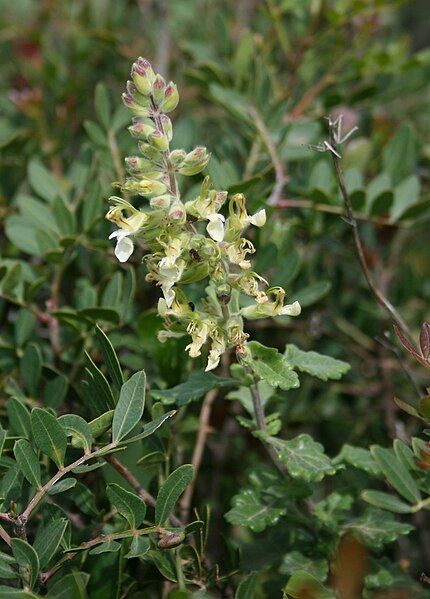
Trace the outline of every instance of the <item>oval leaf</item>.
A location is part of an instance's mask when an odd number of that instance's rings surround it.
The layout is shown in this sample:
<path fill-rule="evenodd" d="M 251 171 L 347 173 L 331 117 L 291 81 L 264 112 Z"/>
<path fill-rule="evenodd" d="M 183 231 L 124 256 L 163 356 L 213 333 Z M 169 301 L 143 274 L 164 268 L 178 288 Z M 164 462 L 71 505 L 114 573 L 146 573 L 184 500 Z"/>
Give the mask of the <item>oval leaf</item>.
<path fill-rule="evenodd" d="M 31 413 L 31 422 L 34 439 L 37 445 L 41 451 L 49 456 L 59 468 L 63 466 L 67 445 L 67 438 L 63 429 L 54 416 L 45 410 L 38 408 L 34 408 Z"/>
<path fill-rule="evenodd" d="M 115 444 L 125 437 L 136 425 L 140 420 L 143 413 L 145 401 L 145 394 L 146 376 L 144 371 L 142 370 L 131 377 L 121 388 L 119 400 L 114 412 L 112 427 L 112 440 Z"/>
<path fill-rule="evenodd" d="M 173 472 L 169 476 L 160 488 L 157 498 L 155 510 L 155 520 L 156 524 L 162 524 L 171 514 L 177 501 L 186 488 L 192 481 L 194 473 L 194 467 L 190 464 L 186 464 L 181 466 Z"/>

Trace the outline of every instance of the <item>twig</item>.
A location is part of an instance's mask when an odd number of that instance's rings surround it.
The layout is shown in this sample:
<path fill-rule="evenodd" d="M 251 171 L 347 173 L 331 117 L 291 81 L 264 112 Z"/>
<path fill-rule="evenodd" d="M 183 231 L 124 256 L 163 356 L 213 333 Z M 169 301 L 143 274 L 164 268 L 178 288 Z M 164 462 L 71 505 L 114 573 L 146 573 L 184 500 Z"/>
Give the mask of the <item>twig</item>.
<path fill-rule="evenodd" d="M 114 456 L 111 454 L 105 457 L 105 458 L 129 484 L 134 490 L 146 503 L 152 507 L 155 507 L 156 501 L 154 497 L 145 489 L 134 475 Z M 182 526 L 181 521 L 173 515 L 169 518 L 173 526 L 180 527 Z"/>
<path fill-rule="evenodd" d="M 307 91 L 288 116 L 288 121 L 293 121 L 299 119 L 304 113 L 311 105 L 315 99 L 326 87 L 334 82 L 336 78 L 334 73 L 329 71 L 312 87 Z"/>
<path fill-rule="evenodd" d="M 257 384 L 255 383 L 251 385 L 250 390 L 252 398 L 254 413 L 258 429 L 262 432 L 266 431 L 267 428 L 264 413 L 264 409 L 262 404 L 260 395 Z M 275 448 L 271 445 L 267 443 L 263 443 L 269 455 L 277 468 L 282 475 L 285 476 L 286 472 L 285 468 L 281 462 L 279 458 L 278 454 Z"/>
<path fill-rule="evenodd" d="M 307 209 L 319 212 L 323 212 L 336 215 L 344 215 L 344 208 L 340 206 L 328 205 L 330 204 L 314 203 L 313 201 L 299 198 L 288 198 L 284 199 L 280 199 L 274 208 L 301 209 Z M 353 217 L 358 220 L 370 222 L 376 225 L 391 227 L 396 228 L 405 227 L 405 223 L 392 222 L 388 219 L 383 217 L 377 217 L 364 214 L 360 212 L 353 211 Z"/>
<path fill-rule="evenodd" d="M 249 109 L 261 138 L 269 154 L 275 171 L 276 181 L 272 192 L 267 201 L 268 204 L 272 206 L 277 204 L 282 194 L 283 190 L 289 179 L 285 171 L 285 168 L 278 154 L 276 147 L 270 134 L 264 122 L 256 108 L 251 105 Z"/>
<path fill-rule="evenodd" d="M 344 201 L 349 223 L 352 227 L 354 241 L 361 268 L 370 289 L 377 301 L 397 324 L 407 337 L 411 338 L 411 333 L 410 328 L 376 284 L 373 279 L 366 262 L 363 245 L 360 236 L 356 219 L 355 219 L 349 194 L 347 190 L 343 172 L 339 157 L 335 154 L 337 153 L 330 151 L 338 182 Z M 334 128 L 330 126 L 330 144 L 335 150 L 337 143 Z"/>
<path fill-rule="evenodd" d="M 201 463 L 208 433 L 210 432 L 209 423 L 212 407 L 218 393 L 215 388 L 207 393 L 203 401 L 199 419 L 199 428 L 195 445 L 192 457 L 192 463 L 194 467 L 194 476 L 193 480 L 184 493 L 180 502 L 180 508 L 183 515 L 184 521 L 188 520 L 191 504 L 197 477 Z"/>

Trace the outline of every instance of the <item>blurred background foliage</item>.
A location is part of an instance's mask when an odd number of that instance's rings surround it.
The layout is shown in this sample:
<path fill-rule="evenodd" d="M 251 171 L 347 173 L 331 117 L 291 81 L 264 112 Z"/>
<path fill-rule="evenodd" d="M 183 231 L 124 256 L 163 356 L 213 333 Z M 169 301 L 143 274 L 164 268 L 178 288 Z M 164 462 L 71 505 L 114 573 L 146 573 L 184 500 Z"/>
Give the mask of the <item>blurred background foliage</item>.
<path fill-rule="evenodd" d="M 254 234 L 258 258 L 256 270 L 285 288 L 304 307 L 301 317 L 293 321 L 285 317 L 248 324 L 252 338 L 282 349 L 289 342 L 348 361 L 352 368 L 342 381 L 327 383 L 304 380 L 300 389 L 272 397 L 288 435 L 310 432 L 334 456 L 345 443 L 366 447 L 373 442 L 388 446 L 392 437 L 409 438 L 420 425 L 396 409 L 393 396 L 413 403 L 416 392 L 405 369 L 420 388 L 429 383 L 394 341 L 391 324 L 370 295 L 353 249 L 350 226 L 342 219 L 343 207 L 328 155 L 308 148 L 327 138 L 326 115 L 343 113 L 346 131 L 358 124 L 359 129 L 343 150 L 343 166 L 365 246 L 367 262 L 379 284 L 415 333 L 427 317 L 430 294 L 429 228 L 430 102 L 430 13 L 427 1 L 365 0 L 236 0 L 177 0 L 169 2 L 145 0 L 0 0 L 0 212 L 1 216 L 0 383 L 3 415 L 8 395 L 19 396 L 30 405 L 44 404 L 62 412 L 64 405 L 90 417 L 83 379 L 87 365 L 83 349 L 104 369 L 93 331 L 96 321 L 107 330 L 125 369 L 145 369 L 154 387 L 167 388 L 184 381 L 197 364 L 186 359 L 182 340 L 159 344 L 155 335 L 161 324 L 153 309 L 159 294 L 144 280 L 145 268 L 135 260 L 119 266 L 108 240 L 110 225 L 103 219 L 112 182 L 124 178 L 123 158 L 135 151 L 126 127 L 130 119 L 119 99 L 131 62 L 139 55 L 149 57 L 161 73 L 177 82 L 182 98 L 174 117 L 175 143 L 190 150 L 197 143 L 207 146 L 213 155 L 206 170 L 216 187 L 245 193 L 252 209 L 269 208 L 268 225 Z M 261 450 L 256 440 L 239 428 L 234 417 L 241 409 L 238 403 L 217 398 L 211 423 L 213 427 L 196 491 L 199 504 L 210 503 L 213 510 L 211 552 L 222 554 L 220 532 L 246 546 L 251 543 L 255 568 L 277 559 L 267 550 L 275 541 L 269 536 L 254 542 L 246 530 L 232 527 L 223 516 Z M 430 559 L 425 520 L 417 531 L 388 553 L 415 577 Z M 198 404 L 192 404 L 174 431 L 183 455 L 191 453 L 198 422 Z M 357 494 L 365 483 L 355 472 L 346 472 L 340 484 Z M 200 181 L 181 181 L 186 199 L 192 198 Z M 286 565 L 278 576 L 291 572 Z"/>

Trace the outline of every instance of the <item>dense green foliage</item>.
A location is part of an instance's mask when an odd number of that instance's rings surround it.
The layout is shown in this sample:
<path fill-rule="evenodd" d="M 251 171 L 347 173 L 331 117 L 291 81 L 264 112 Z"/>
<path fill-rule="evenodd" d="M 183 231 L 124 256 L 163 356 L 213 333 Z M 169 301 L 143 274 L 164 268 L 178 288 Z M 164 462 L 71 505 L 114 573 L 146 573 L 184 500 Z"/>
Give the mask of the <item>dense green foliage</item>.
<path fill-rule="evenodd" d="M 428 106 L 430 51 L 422 46 L 427 3 L 375 0 L 214 0 L 129 0 L 0 0 L 0 148 L 0 210 L 3 233 L 0 249 L 0 597 L 131 598 L 282 597 L 353 598 L 428 596 L 429 566 L 430 453 L 426 425 L 429 421 L 430 326 L 425 324 L 430 296 L 428 252 L 430 129 Z M 139 55 L 150 58 L 157 73 L 177 83 L 180 99 L 177 107 L 176 89 L 141 66 L 124 102 L 136 118 L 131 133 L 139 139 L 140 157 L 135 159 L 137 141 L 127 131 L 132 116 L 120 100 L 130 68 Z M 125 245 L 112 247 L 112 222 L 127 233 Z M 336 135 L 339 114 L 343 114 L 342 136 L 359 127 L 345 142 Z M 360 266 L 355 230 L 363 244 L 364 270 Z"/>

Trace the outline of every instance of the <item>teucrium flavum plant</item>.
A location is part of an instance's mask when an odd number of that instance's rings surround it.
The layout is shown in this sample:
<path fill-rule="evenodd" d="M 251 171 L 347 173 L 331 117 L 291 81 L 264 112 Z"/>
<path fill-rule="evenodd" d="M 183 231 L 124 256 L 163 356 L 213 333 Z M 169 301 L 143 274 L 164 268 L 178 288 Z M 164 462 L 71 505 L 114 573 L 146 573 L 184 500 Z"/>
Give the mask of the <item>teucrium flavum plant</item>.
<path fill-rule="evenodd" d="M 168 115 L 177 106 L 179 98 L 176 86 L 172 83 L 167 84 L 161 75 L 155 74 L 148 60 L 139 58 L 133 65 L 123 102 L 133 115 L 133 124 L 128 130 L 137 139 L 141 155 L 126 158 L 128 177 L 119 186 L 123 194 L 145 198 L 146 204 L 136 207 L 123 197 L 111 196 L 107 219 L 119 226 L 109 237 L 116 238 L 115 254 L 121 262 L 128 260 L 134 250 L 133 240 L 142 243 L 148 250 L 144 257 L 148 272 L 146 278 L 161 288 L 163 296 L 158 303 L 158 313 L 164 318 L 165 330 L 160 333 L 161 342 L 170 336 L 190 335 L 191 341 L 187 347 L 190 357 L 200 356 L 204 345 L 210 345 L 206 371 L 218 367 L 221 355 L 229 348 L 234 347 L 239 358 L 246 360 L 248 335 L 244 330 L 244 319 L 253 319 L 281 315 L 297 316 L 300 312 L 299 302 L 284 305 L 285 291 L 280 287 L 269 287 L 265 279 L 253 271 L 249 256 L 256 252 L 253 243 L 242 235 L 250 224 L 261 228 L 267 220 L 264 208 L 252 215 L 248 214 L 244 194 L 235 194 L 229 197 L 226 191 L 212 189 L 209 178 L 205 176 L 197 198 L 183 203 L 176 175 L 192 176 L 202 172 L 211 157 L 206 148 L 199 146 L 187 153 L 184 149 L 169 150 L 174 128 Z M 186 284 L 197 281 L 207 284 L 205 299 L 196 307 L 186 296 Z M 238 299 L 239 292 L 254 298 L 253 304 L 240 309 Z"/>

